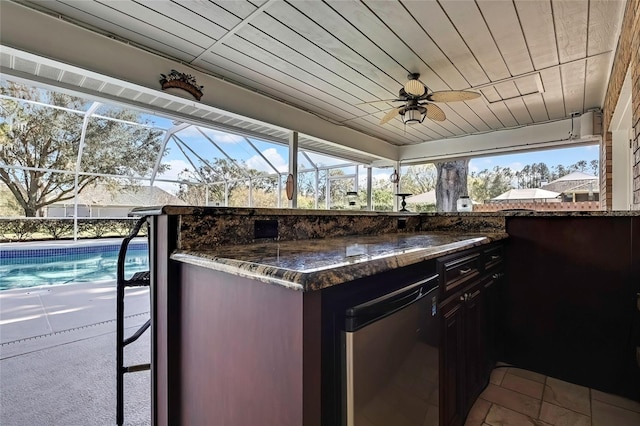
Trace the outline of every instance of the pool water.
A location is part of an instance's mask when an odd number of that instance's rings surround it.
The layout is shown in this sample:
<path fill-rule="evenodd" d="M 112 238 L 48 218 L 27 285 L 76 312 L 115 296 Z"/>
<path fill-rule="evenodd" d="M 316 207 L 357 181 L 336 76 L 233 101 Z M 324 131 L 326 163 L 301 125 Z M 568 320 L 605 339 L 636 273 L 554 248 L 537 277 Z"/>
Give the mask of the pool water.
<path fill-rule="evenodd" d="M 0 290 L 23 288 L 38 286 L 100 281 L 116 279 L 117 263 L 119 246 L 111 245 L 109 246 L 93 246 L 90 250 L 84 249 L 79 252 L 72 249 L 38 250 L 16 250 L 4 253 L 0 258 Z M 138 272 L 149 270 L 148 251 L 145 244 L 129 245 L 125 261 L 125 277 L 129 277 Z"/>

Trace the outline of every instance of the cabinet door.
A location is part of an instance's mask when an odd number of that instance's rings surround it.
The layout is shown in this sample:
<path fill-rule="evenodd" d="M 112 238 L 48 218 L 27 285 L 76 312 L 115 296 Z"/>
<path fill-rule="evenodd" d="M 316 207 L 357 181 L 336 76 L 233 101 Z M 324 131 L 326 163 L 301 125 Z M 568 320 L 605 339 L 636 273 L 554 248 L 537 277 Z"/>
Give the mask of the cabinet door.
<path fill-rule="evenodd" d="M 459 300 L 460 294 L 454 296 L 444 303 L 441 308 L 442 322 L 440 368 L 441 373 L 440 396 L 440 411 L 441 425 L 448 426 L 462 425 L 465 413 L 464 388 L 464 369 L 465 365 L 464 348 L 464 304 Z"/>
<path fill-rule="evenodd" d="M 465 359 L 466 374 L 465 393 L 465 403 L 469 409 L 483 388 L 486 375 L 487 356 L 485 343 L 486 337 L 485 296 L 482 282 L 477 284 L 467 289 L 464 294 L 465 301 L 464 306 Z"/>
<path fill-rule="evenodd" d="M 632 258 L 629 251 L 633 232 L 638 235 L 638 229 L 631 229 L 630 217 L 595 216 L 563 217 L 506 217 L 506 229 L 509 234 L 508 261 L 505 265 L 509 283 L 504 288 L 505 304 L 504 338 L 505 354 L 503 361 L 562 380 L 631 398 L 633 394 L 621 395 L 620 388 L 621 381 L 631 377 L 620 360 L 629 342 L 633 304 L 630 290 L 630 272 L 640 261 Z M 636 389 L 635 396 L 640 395 L 640 386 L 636 383 L 629 390 Z"/>
<path fill-rule="evenodd" d="M 504 272 L 495 270 L 483 284 L 485 294 L 483 298 L 484 302 L 485 333 L 486 341 L 486 370 L 487 380 L 491 371 L 495 366 L 496 362 L 500 360 L 503 352 L 502 346 L 502 335 L 503 319 L 501 313 L 502 302 L 501 301 L 501 289 L 504 278 Z"/>

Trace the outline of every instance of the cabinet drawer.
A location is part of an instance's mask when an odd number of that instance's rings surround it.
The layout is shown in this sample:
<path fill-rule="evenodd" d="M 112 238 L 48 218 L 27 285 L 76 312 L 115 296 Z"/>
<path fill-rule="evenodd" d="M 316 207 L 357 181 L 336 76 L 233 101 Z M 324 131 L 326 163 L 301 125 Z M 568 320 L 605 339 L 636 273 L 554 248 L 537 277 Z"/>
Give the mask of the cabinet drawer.
<path fill-rule="evenodd" d="M 504 261 L 504 245 L 500 244 L 489 248 L 483 251 L 484 268 L 488 270 L 489 269 L 500 264 Z"/>
<path fill-rule="evenodd" d="M 480 252 L 475 252 L 461 257 L 445 259 L 440 263 L 441 287 L 441 291 L 445 294 L 455 289 L 459 286 L 478 276 L 482 265 Z"/>

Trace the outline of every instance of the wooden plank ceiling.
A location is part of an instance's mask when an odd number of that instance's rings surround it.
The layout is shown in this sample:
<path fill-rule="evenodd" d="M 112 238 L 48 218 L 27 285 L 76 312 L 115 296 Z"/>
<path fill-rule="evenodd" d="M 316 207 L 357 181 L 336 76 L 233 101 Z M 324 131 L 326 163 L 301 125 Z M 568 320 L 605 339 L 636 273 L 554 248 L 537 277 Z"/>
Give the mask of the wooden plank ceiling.
<path fill-rule="evenodd" d="M 20 3 L 62 16 L 72 21 L 194 66 L 287 103 L 397 145 L 405 145 L 561 119 L 602 106 L 625 0 L 475 0 L 402 1 L 238 0 L 229 1 L 107 0 L 94 1 L 48 0 Z M 395 98 L 409 73 L 418 72 L 430 90 L 476 90 L 483 96 L 471 101 L 439 104 L 448 118 L 442 122 L 426 120 L 421 124 L 406 127 L 397 117 L 383 126 L 378 123 L 387 111 L 399 103 L 361 103 Z"/>

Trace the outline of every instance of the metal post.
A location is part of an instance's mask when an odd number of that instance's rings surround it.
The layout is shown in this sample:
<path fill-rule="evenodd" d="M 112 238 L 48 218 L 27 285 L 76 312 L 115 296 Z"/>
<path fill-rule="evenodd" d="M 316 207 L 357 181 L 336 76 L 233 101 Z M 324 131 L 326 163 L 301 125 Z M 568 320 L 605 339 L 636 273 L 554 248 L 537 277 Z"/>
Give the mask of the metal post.
<path fill-rule="evenodd" d="M 370 210 L 369 211 L 373 209 L 373 204 L 372 183 L 372 167 L 368 167 L 367 170 L 367 210 Z"/>
<path fill-rule="evenodd" d="M 78 233 L 78 210 L 79 174 L 81 166 L 81 162 L 89 119 L 101 104 L 95 101 L 86 112 L 84 116 L 80 142 L 77 157 L 75 170 L 74 183 L 74 241 L 77 241 Z"/>

